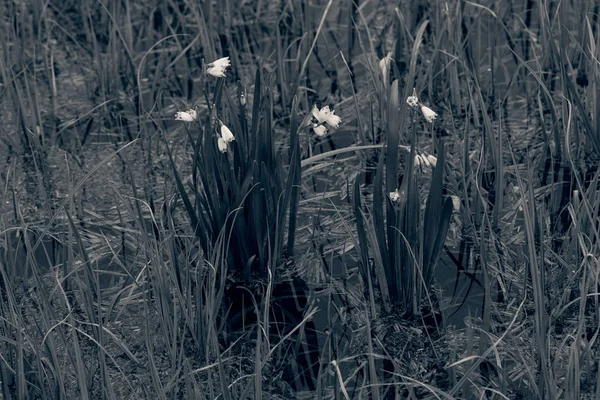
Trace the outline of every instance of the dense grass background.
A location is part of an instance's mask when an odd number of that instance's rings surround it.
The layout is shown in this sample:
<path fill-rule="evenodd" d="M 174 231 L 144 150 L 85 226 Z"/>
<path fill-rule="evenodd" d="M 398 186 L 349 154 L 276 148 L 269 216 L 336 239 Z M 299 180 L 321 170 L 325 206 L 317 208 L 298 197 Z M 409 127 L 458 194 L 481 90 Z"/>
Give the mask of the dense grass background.
<path fill-rule="evenodd" d="M 598 4 L 585 0 L 551 1 L 456 1 L 314 0 L 132 1 L 126 0 L 30 1 L 0 3 L 0 184 L 0 398 L 321 398 L 479 398 L 600 399 L 598 336 L 600 330 L 599 253 L 600 65 Z M 311 108 L 329 105 L 343 121 L 321 138 L 312 131 Z M 439 116 L 431 124 L 405 102 L 413 93 Z M 226 55 L 232 61 L 224 79 L 206 75 L 207 64 Z M 223 122 L 236 136 L 225 154 L 217 150 L 217 135 Z M 198 122 L 175 122 L 175 111 L 197 110 Z"/>

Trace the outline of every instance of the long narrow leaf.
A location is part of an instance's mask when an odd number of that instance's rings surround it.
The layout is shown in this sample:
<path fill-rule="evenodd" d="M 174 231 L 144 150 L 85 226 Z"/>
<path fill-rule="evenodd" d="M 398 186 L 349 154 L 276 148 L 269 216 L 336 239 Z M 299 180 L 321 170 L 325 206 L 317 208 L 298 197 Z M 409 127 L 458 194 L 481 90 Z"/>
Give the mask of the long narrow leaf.
<path fill-rule="evenodd" d="M 368 266 L 368 245 L 367 236 L 365 231 L 364 220 L 361 207 L 360 190 L 360 183 L 362 175 L 360 174 L 355 178 L 354 191 L 354 211 L 360 248 L 358 249 L 361 259 L 359 266 L 360 271 L 364 284 L 367 285 L 369 281 L 367 276 Z"/>

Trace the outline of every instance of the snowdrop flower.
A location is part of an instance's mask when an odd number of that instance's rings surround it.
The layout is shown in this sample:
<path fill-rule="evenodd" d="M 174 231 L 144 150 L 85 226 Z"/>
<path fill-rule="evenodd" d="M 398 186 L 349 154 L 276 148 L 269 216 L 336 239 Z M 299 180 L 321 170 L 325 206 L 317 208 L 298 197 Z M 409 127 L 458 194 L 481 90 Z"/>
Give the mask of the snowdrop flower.
<path fill-rule="evenodd" d="M 418 106 L 419 101 L 417 97 L 415 96 L 408 96 L 406 102 L 407 100 L 408 105 L 414 108 Z"/>
<path fill-rule="evenodd" d="M 341 118 L 333 113 L 336 111 L 330 111 L 329 106 L 325 106 L 319 110 L 317 109 L 316 104 L 312 110 L 313 117 L 317 120 L 320 125 L 324 122 L 327 123 L 330 127 L 334 128 L 338 128 L 341 122 Z"/>
<path fill-rule="evenodd" d="M 182 112 L 177 112 L 175 115 L 175 119 L 178 120 L 186 122 L 192 122 L 196 120 L 197 118 L 197 112 L 193 109 L 189 109 L 188 111 Z"/>
<path fill-rule="evenodd" d="M 223 153 L 227 152 L 227 142 L 221 137 L 219 137 L 218 140 L 218 146 L 219 150 Z"/>
<path fill-rule="evenodd" d="M 229 143 L 235 140 L 235 138 L 231 131 L 230 131 L 228 127 L 221 122 L 221 136 L 222 138 L 225 142 Z"/>
<path fill-rule="evenodd" d="M 328 130 L 324 125 L 320 125 L 314 124 L 312 130 L 313 128 L 313 130 L 317 136 L 321 137 L 327 134 Z"/>
<path fill-rule="evenodd" d="M 426 120 L 430 123 L 433 123 L 436 119 L 438 114 L 436 113 L 425 105 L 421 105 L 421 111 Z"/>
<path fill-rule="evenodd" d="M 399 202 L 401 199 L 401 194 L 399 189 L 397 189 L 393 192 L 390 192 L 389 195 L 391 201 L 395 202 Z"/>
<path fill-rule="evenodd" d="M 229 57 L 223 57 L 209 64 L 208 65 L 207 73 L 213 76 L 218 77 L 225 77 L 225 72 L 226 68 L 230 66 L 230 62 Z"/>
<path fill-rule="evenodd" d="M 419 100 L 416 93 L 416 91 L 413 87 L 413 93 L 412 95 L 407 97 L 406 101 L 408 105 L 414 108 L 415 108 L 418 106 L 419 102 Z"/>

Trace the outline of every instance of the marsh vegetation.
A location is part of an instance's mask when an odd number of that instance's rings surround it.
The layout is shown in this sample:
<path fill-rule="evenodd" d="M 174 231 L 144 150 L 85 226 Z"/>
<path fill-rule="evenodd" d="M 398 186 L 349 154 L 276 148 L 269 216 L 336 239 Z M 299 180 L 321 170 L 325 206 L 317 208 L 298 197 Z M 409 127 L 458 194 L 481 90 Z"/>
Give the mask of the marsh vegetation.
<path fill-rule="evenodd" d="M 600 398 L 598 335 L 600 331 L 599 262 L 600 58 L 598 4 L 584 0 L 552 1 L 222 0 L 216 1 L 34 0 L 3 2 L 0 8 L 0 399 L 108 398 L 273 399 L 304 398 L 441 399 Z"/>

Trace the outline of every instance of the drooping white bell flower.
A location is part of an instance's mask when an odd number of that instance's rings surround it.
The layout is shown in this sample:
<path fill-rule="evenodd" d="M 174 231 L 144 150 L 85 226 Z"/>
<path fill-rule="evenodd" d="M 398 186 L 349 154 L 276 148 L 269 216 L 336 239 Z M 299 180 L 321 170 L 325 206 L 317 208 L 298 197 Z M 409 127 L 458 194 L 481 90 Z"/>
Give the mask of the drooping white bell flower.
<path fill-rule="evenodd" d="M 436 113 L 425 105 L 421 105 L 421 111 L 426 120 L 430 123 L 433 123 L 436 119 L 438 114 Z"/>
<path fill-rule="evenodd" d="M 235 140 L 235 138 L 234 136 L 227 126 L 221 123 L 221 136 L 225 142 L 229 143 Z"/>
<path fill-rule="evenodd" d="M 188 111 L 182 112 L 177 112 L 175 115 L 175 119 L 181 121 L 188 122 L 192 122 L 196 120 L 197 118 L 197 112 L 193 109 L 189 109 Z"/>
<path fill-rule="evenodd" d="M 230 61 L 229 57 L 223 57 L 213 62 L 208 64 L 208 66 L 207 73 L 213 76 L 218 77 L 225 77 L 225 72 L 226 68 L 230 66 Z"/>

